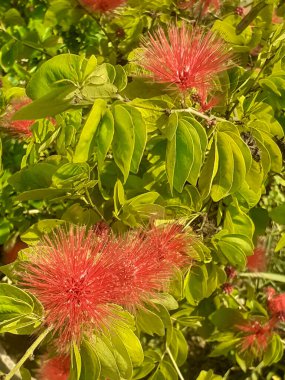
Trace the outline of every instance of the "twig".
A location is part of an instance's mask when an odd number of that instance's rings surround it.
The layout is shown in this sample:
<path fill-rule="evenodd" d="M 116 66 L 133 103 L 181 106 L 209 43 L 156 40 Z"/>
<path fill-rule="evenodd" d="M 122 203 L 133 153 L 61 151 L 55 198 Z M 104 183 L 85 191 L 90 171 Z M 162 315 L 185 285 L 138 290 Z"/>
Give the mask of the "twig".
<path fill-rule="evenodd" d="M 166 346 L 166 351 L 170 358 L 177 372 L 178 376 L 181 380 L 184 380 L 184 378 L 174 358 L 168 346 Z"/>
<path fill-rule="evenodd" d="M 214 116 L 208 116 L 203 113 L 200 112 L 196 110 L 191 107 L 187 107 L 189 108 L 181 109 L 174 109 L 170 110 L 170 114 L 178 112 L 179 113 L 183 112 L 190 113 L 194 115 L 204 119 L 208 121 L 212 121 L 214 120 L 221 121 L 225 121 L 225 119 Z"/>
<path fill-rule="evenodd" d="M 33 356 L 33 354 L 35 350 L 50 332 L 51 332 L 53 327 L 51 326 L 45 330 L 35 341 L 26 352 L 13 369 L 5 376 L 5 380 L 10 380 L 18 371 L 21 367 L 32 354 Z"/>

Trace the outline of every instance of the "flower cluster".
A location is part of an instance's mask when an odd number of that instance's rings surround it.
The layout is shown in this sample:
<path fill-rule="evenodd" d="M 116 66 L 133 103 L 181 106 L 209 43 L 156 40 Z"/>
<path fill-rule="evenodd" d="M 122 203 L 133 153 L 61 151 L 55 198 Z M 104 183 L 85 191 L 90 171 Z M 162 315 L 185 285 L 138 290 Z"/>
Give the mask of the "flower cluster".
<path fill-rule="evenodd" d="M 69 346 L 72 341 L 79 343 L 84 334 L 90 335 L 93 330 L 108 327 L 112 320 L 116 319 L 114 304 L 120 305 L 132 311 L 159 295 L 171 278 L 176 270 L 190 264 L 190 257 L 187 253 L 191 239 L 188 234 L 184 233 L 179 225 L 169 225 L 165 227 L 153 227 L 146 231 L 132 231 L 121 237 L 115 237 L 108 230 L 100 227 L 97 231 L 91 230 L 87 231 L 82 227 L 73 227 L 68 231 L 60 229 L 51 237 L 46 237 L 36 246 L 32 248 L 27 261 L 23 262 L 23 268 L 21 284 L 39 299 L 43 305 L 46 312 L 45 320 L 47 325 L 52 326 L 54 333 L 57 337 L 60 350 L 64 352 Z"/>
<path fill-rule="evenodd" d="M 285 321 L 285 293 L 277 294 L 274 288 L 270 287 L 267 290 L 267 296 L 268 308 L 271 315 L 273 319 L 275 319 L 279 321 Z"/>
<path fill-rule="evenodd" d="M 245 324 L 236 326 L 236 328 L 242 333 L 241 340 L 241 351 L 243 352 L 249 350 L 257 356 L 260 356 L 267 348 L 270 342 L 276 328 L 278 328 L 279 321 L 284 322 L 285 320 L 285 293 L 277 294 L 275 290 L 271 287 L 266 289 L 267 301 L 267 305 L 270 316 L 269 320 L 263 324 L 258 321 L 249 321 Z"/>
<path fill-rule="evenodd" d="M 11 104 L 11 109 L 7 113 L 1 122 L 1 123 L 5 129 L 9 134 L 19 138 L 24 139 L 28 138 L 32 136 L 31 126 L 34 124 L 35 120 L 12 120 L 15 113 L 23 107 L 31 103 L 33 101 L 28 98 L 19 98 L 21 99 L 14 100 Z"/>
<path fill-rule="evenodd" d="M 143 56 L 139 63 L 144 69 L 150 71 L 154 80 L 161 83 L 167 83 L 175 85 L 181 93 L 191 90 L 195 90 L 200 98 L 200 103 L 204 109 L 208 109 L 207 104 L 207 96 L 214 88 L 214 80 L 219 73 L 227 69 L 232 65 L 230 62 L 231 54 L 228 50 L 226 44 L 211 31 L 205 32 L 200 27 L 194 27 L 191 32 L 186 25 L 182 24 L 180 28 L 174 25 L 170 26 L 167 33 L 160 27 L 153 36 L 143 40 Z M 214 101 L 210 107 L 214 105 Z"/>
<path fill-rule="evenodd" d="M 250 321 L 246 324 L 240 325 L 236 327 L 244 334 L 241 340 L 241 350 L 242 352 L 250 350 L 256 355 L 260 354 L 266 349 L 271 338 L 273 333 L 274 321 L 271 320 L 262 325 L 259 321 L 253 321 L 255 322 Z"/>
<path fill-rule="evenodd" d="M 124 0 L 81 0 L 81 4 L 85 7 L 85 6 L 91 10 L 91 11 L 100 12 L 105 12 L 110 11 L 116 8 L 121 5 L 126 1 Z"/>

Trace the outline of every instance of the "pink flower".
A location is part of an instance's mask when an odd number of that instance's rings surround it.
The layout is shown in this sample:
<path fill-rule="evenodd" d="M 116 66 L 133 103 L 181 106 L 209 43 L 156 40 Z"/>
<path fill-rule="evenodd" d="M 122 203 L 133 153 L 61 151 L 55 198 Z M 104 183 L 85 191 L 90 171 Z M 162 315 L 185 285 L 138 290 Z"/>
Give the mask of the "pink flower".
<path fill-rule="evenodd" d="M 81 0 L 81 4 L 86 7 L 90 8 L 90 10 L 97 12 L 103 12 L 110 11 L 116 8 L 121 5 L 126 1 L 124 0 Z"/>
<path fill-rule="evenodd" d="M 204 32 L 201 28 L 195 27 L 191 32 L 184 23 L 181 28 L 173 25 L 169 27 L 168 34 L 160 27 L 153 36 L 143 42 L 143 56 L 139 63 L 143 68 L 151 72 L 154 80 L 161 83 L 167 83 L 175 85 L 180 92 L 184 92 L 195 88 L 202 100 L 202 104 L 206 101 L 207 93 L 213 89 L 214 85 L 214 79 L 218 73 L 225 70 L 231 66 L 229 62 L 231 55 L 223 41 L 210 31 Z"/>
<path fill-rule="evenodd" d="M 51 238 L 46 237 L 37 246 L 32 247 L 27 259 L 22 263 L 23 269 L 20 283 L 40 300 L 45 310 L 45 321 L 47 325 L 52 327 L 58 342 L 59 350 L 65 353 L 73 340 L 79 344 L 83 335 L 91 335 L 94 330 L 109 327 L 111 321 L 116 319 L 114 304 L 120 305 L 134 310 L 146 302 L 150 302 L 153 297 L 159 297 L 159 292 L 165 289 L 176 270 L 190 264 L 191 260 L 188 251 L 191 240 L 188 234 L 182 232 L 182 227 L 177 225 L 169 225 L 165 227 L 153 227 L 148 231 L 131 231 L 122 237 L 117 238 L 106 228 L 101 228 L 100 223 L 95 230 L 90 229 L 88 233 L 84 227 L 74 227 L 67 231 L 63 229 L 58 229 Z"/>
<path fill-rule="evenodd" d="M 58 229 L 52 238 L 46 237 L 36 246 L 32 248 L 27 262 L 23 263 L 22 285 L 38 298 L 43 305 L 46 313 L 46 324 L 53 327 L 54 333 L 58 338 L 58 343 L 61 351 L 65 351 L 73 340 L 79 344 L 83 334 L 90 334 L 93 330 L 107 325 L 109 320 L 113 315 L 113 309 L 110 303 L 113 298 L 114 277 L 110 268 L 114 253 L 110 248 L 110 240 L 102 235 L 97 238 L 91 229 L 87 234 L 85 228 L 75 227 L 67 231 L 63 229 Z"/>
<path fill-rule="evenodd" d="M 151 299 L 159 297 L 158 292 L 165 290 L 169 282 L 178 268 L 182 268 L 191 263 L 191 259 L 187 253 L 187 249 L 191 243 L 191 239 L 187 234 L 182 232 L 180 226 L 176 225 L 171 225 L 164 227 L 152 227 L 149 231 L 145 232 L 138 231 L 129 233 L 124 238 L 126 242 L 121 242 L 121 248 L 116 249 L 119 256 L 114 263 L 114 273 L 117 278 L 117 283 L 119 288 L 116 293 L 117 302 L 128 309 L 133 310 L 142 305 L 151 301 Z"/>
<path fill-rule="evenodd" d="M 247 259 L 247 268 L 251 271 L 263 272 L 266 268 L 266 252 L 265 248 L 261 247 L 258 247 L 254 249 L 253 254 L 252 256 L 248 256 Z"/>
<path fill-rule="evenodd" d="M 180 4 L 180 8 L 183 9 L 187 9 L 191 7 L 195 7 L 195 9 L 197 9 L 204 15 L 209 9 L 210 8 L 215 8 L 215 9 L 217 12 L 220 8 L 220 1 L 218 0 L 188 0 L 190 1 L 185 1 L 181 3 Z"/>
<path fill-rule="evenodd" d="M 269 287 L 267 290 L 267 294 L 268 308 L 270 312 L 272 317 L 278 320 L 285 321 L 285 293 L 277 294 L 273 288 Z"/>
<path fill-rule="evenodd" d="M 21 98 L 23 99 L 18 99 L 13 101 L 11 104 L 11 109 L 5 116 L 3 120 L 3 124 L 6 130 L 12 135 L 16 137 L 24 139 L 32 136 L 31 126 L 35 123 L 35 120 L 12 120 L 13 117 L 16 112 L 17 111 L 23 107 L 31 103 L 32 101 L 31 99 L 27 98 Z"/>
<path fill-rule="evenodd" d="M 56 357 L 43 361 L 43 362 L 40 369 L 38 371 L 38 380 L 67 380 L 69 376 L 70 368 L 70 361 L 69 357 L 63 356 L 58 356 L 60 357 Z"/>
<path fill-rule="evenodd" d="M 273 333 L 273 329 L 275 325 L 275 321 L 271 320 L 263 325 L 257 321 L 253 321 L 255 322 L 249 321 L 247 324 L 235 326 L 242 332 L 243 336 L 241 339 L 241 351 L 251 350 L 254 353 L 258 355 L 262 353 L 267 347 L 269 343 Z"/>

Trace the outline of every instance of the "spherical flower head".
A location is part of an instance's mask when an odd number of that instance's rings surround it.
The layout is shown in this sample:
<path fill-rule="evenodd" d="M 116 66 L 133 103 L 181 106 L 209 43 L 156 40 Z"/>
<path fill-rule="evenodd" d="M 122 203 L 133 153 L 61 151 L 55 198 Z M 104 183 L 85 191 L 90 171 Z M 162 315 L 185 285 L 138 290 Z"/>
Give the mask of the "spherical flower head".
<path fill-rule="evenodd" d="M 259 321 L 251 321 L 246 324 L 236 326 L 238 330 L 242 332 L 241 345 L 241 351 L 243 352 L 249 350 L 255 354 L 260 355 L 267 347 L 270 342 L 273 333 L 273 329 L 275 324 L 273 320 L 271 320 L 262 325 Z"/>
<path fill-rule="evenodd" d="M 267 291 L 267 296 L 268 308 L 272 317 L 276 319 L 284 322 L 285 320 L 285 293 L 277 294 L 275 292 L 273 288 L 269 288 Z"/>
<path fill-rule="evenodd" d="M 132 311 L 153 299 L 159 298 L 159 292 L 166 290 L 169 283 L 176 271 L 183 268 L 191 263 L 191 259 L 187 252 L 191 243 L 191 239 L 186 233 L 182 233 L 182 226 L 170 225 L 166 227 L 153 227 L 147 231 L 138 231 L 128 233 L 123 239 L 120 244 L 121 248 L 117 248 L 117 258 L 115 262 L 113 271 L 117 278 L 118 290 L 115 294 L 118 303 Z"/>
<path fill-rule="evenodd" d="M 184 23 L 180 28 L 174 25 L 170 26 L 167 33 L 160 26 L 153 36 L 149 36 L 149 40 L 143 39 L 143 54 L 139 64 L 145 69 L 151 72 L 154 80 L 161 83 L 167 83 L 175 85 L 178 89 L 182 93 L 191 89 L 196 89 L 199 95 L 205 100 L 207 92 L 213 88 L 216 75 L 232 66 L 230 62 L 231 55 L 228 50 L 226 45 L 223 41 L 210 31 L 204 32 L 200 27 L 194 27 L 191 32 Z"/>
<path fill-rule="evenodd" d="M 219 0 L 191 0 L 189 1 L 185 1 L 180 3 L 180 8 L 182 9 L 186 9 L 194 7 L 196 11 L 197 9 L 203 15 L 205 15 L 209 10 L 213 8 L 214 9 L 217 11 L 219 10 L 221 5 Z"/>
<path fill-rule="evenodd" d="M 266 251 L 264 247 L 259 247 L 255 248 L 252 255 L 247 257 L 247 267 L 250 271 L 259 272 L 266 270 L 267 263 L 266 260 Z"/>
<path fill-rule="evenodd" d="M 51 358 L 42 362 L 41 367 L 38 371 L 38 380 L 68 380 L 70 369 L 70 360 L 68 356 L 60 356 L 52 358 Z"/>
<path fill-rule="evenodd" d="M 13 101 L 10 106 L 10 110 L 7 113 L 3 119 L 3 125 L 5 129 L 9 134 L 14 136 L 20 139 L 26 139 L 32 136 L 31 126 L 35 123 L 35 120 L 12 120 L 15 113 L 23 107 L 31 103 L 33 101 L 28 98 L 21 98 Z"/>
<path fill-rule="evenodd" d="M 123 4 L 126 1 L 124 0 L 80 0 L 81 4 L 85 7 L 89 8 L 91 11 L 98 12 L 104 12 L 111 11 Z"/>
<path fill-rule="evenodd" d="M 87 234 L 85 227 L 74 227 L 69 230 L 57 229 L 53 236 L 45 238 L 37 245 L 32 248 L 27 261 L 23 262 L 23 268 L 21 284 L 40 300 L 45 310 L 45 323 L 53 328 L 54 333 L 57 337 L 59 350 L 65 352 L 73 341 L 80 344 L 83 334 L 91 334 L 94 329 L 99 329 L 107 326 L 108 322 L 113 316 L 113 309 L 110 302 L 113 298 L 114 278 L 110 269 L 113 255 L 113 251 L 105 247 L 109 246 L 108 238 L 97 237 L 91 229 Z"/>

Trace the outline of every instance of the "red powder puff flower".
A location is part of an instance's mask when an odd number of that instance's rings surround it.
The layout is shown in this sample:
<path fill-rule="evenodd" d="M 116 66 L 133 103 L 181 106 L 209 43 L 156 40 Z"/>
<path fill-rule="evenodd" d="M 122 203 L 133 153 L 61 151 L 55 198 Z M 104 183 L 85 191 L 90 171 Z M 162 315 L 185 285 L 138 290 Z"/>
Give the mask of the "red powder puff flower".
<path fill-rule="evenodd" d="M 218 0 L 189 0 L 191 1 L 186 1 L 181 3 L 179 7 L 182 9 L 187 9 L 191 7 L 195 7 L 195 9 L 197 9 L 204 15 L 209 9 L 210 8 L 215 8 L 215 9 L 217 12 L 220 8 L 220 1 Z"/>
<path fill-rule="evenodd" d="M 148 231 L 132 231 L 117 239 L 106 229 L 90 230 L 87 234 L 85 228 L 75 227 L 66 232 L 64 229 L 58 229 L 52 238 L 45 238 L 36 246 L 32 248 L 27 260 L 23 264 L 21 284 L 39 299 L 43 305 L 46 313 L 45 320 L 46 324 L 51 327 L 58 338 L 59 349 L 64 353 L 72 341 L 79 343 L 84 333 L 90 335 L 94 329 L 102 329 L 109 326 L 110 321 L 116 319 L 114 308 L 114 303 L 133 310 L 155 297 L 159 297 L 158 293 L 164 289 L 176 270 L 190 263 L 190 258 L 187 254 L 191 240 L 188 234 L 182 232 L 181 226 L 175 225 L 170 225 L 163 228 L 153 227 Z"/>
<path fill-rule="evenodd" d="M 150 36 L 148 42 L 145 38 L 143 42 L 143 56 L 139 63 L 143 68 L 151 72 L 154 80 L 161 83 L 169 83 L 175 85 L 182 93 L 191 89 L 196 89 L 199 95 L 203 97 L 202 102 L 204 103 L 206 97 L 205 93 L 212 89 L 214 85 L 213 81 L 217 74 L 225 70 L 231 66 L 230 61 L 231 55 L 223 41 L 210 31 L 206 33 L 201 29 L 197 27 L 190 31 L 184 23 L 181 28 L 171 25 L 167 34 L 160 26 L 154 36 Z"/>
<path fill-rule="evenodd" d="M 43 305 L 46 313 L 45 320 L 46 324 L 52 327 L 54 332 L 58 337 L 58 344 L 61 351 L 67 350 L 72 340 L 79 344 L 83 333 L 90 334 L 93 330 L 106 326 L 113 314 L 113 309 L 109 302 L 113 299 L 114 278 L 110 268 L 114 253 L 112 249 L 108 249 L 110 244 L 109 238 L 102 235 L 97 238 L 91 229 L 87 234 L 85 228 L 75 227 L 67 231 L 63 229 L 58 229 L 52 238 L 45 237 L 37 246 L 33 247 L 27 261 L 23 263 L 22 285 L 38 298 Z"/>
<path fill-rule="evenodd" d="M 243 352 L 249 350 L 258 355 L 262 353 L 267 347 L 273 334 L 273 330 L 275 323 L 272 319 L 270 321 L 262 325 L 257 321 L 251 322 L 250 320 L 247 324 L 235 326 L 243 333 L 243 337 L 241 339 L 241 351 Z"/>
<path fill-rule="evenodd" d="M 8 132 L 12 135 L 16 137 L 24 139 L 32 136 L 31 126 L 35 123 L 35 120 L 12 120 L 13 117 L 16 112 L 17 111 L 23 107 L 31 103 L 32 101 L 31 99 L 27 98 L 21 98 L 23 99 L 18 99 L 13 101 L 11 104 L 11 110 L 8 112 L 3 120 L 3 125 Z"/>
<path fill-rule="evenodd" d="M 91 10 L 97 12 L 103 12 L 110 11 L 118 7 L 124 3 L 126 1 L 124 0 L 80 0 L 81 4 L 85 7 L 85 6 Z"/>
<path fill-rule="evenodd" d="M 253 254 L 252 256 L 248 256 L 247 259 L 247 268 L 251 271 L 261 272 L 265 270 L 266 270 L 266 252 L 265 248 L 261 247 L 259 247 L 254 249 Z"/>
<path fill-rule="evenodd" d="M 43 362 L 40 369 L 38 371 L 38 380 L 67 380 L 69 376 L 70 368 L 70 361 L 69 357 L 63 356 L 58 356 L 60 357 L 56 357 L 43 361 Z"/>
<path fill-rule="evenodd" d="M 187 250 L 191 241 L 190 237 L 185 233 L 181 233 L 181 227 L 177 225 L 170 225 L 166 227 L 152 227 L 148 232 L 132 232 L 125 236 L 125 242 L 121 242 L 122 249 L 117 248 L 117 254 L 121 258 L 116 260 L 113 271 L 117 278 L 117 283 L 120 288 L 115 294 L 119 303 L 123 306 L 133 310 L 145 303 L 149 302 L 153 298 L 159 297 L 158 292 L 164 290 L 171 279 L 176 270 L 183 267 L 191 262 L 190 258 L 187 254 Z"/>
<path fill-rule="evenodd" d="M 267 290 L 267 294 L 268 308 L 273 318 L 275 318 L 284 322 L 285 320 L 285 293 L 277 294 L 273 288 L 269 287 Z"/>

